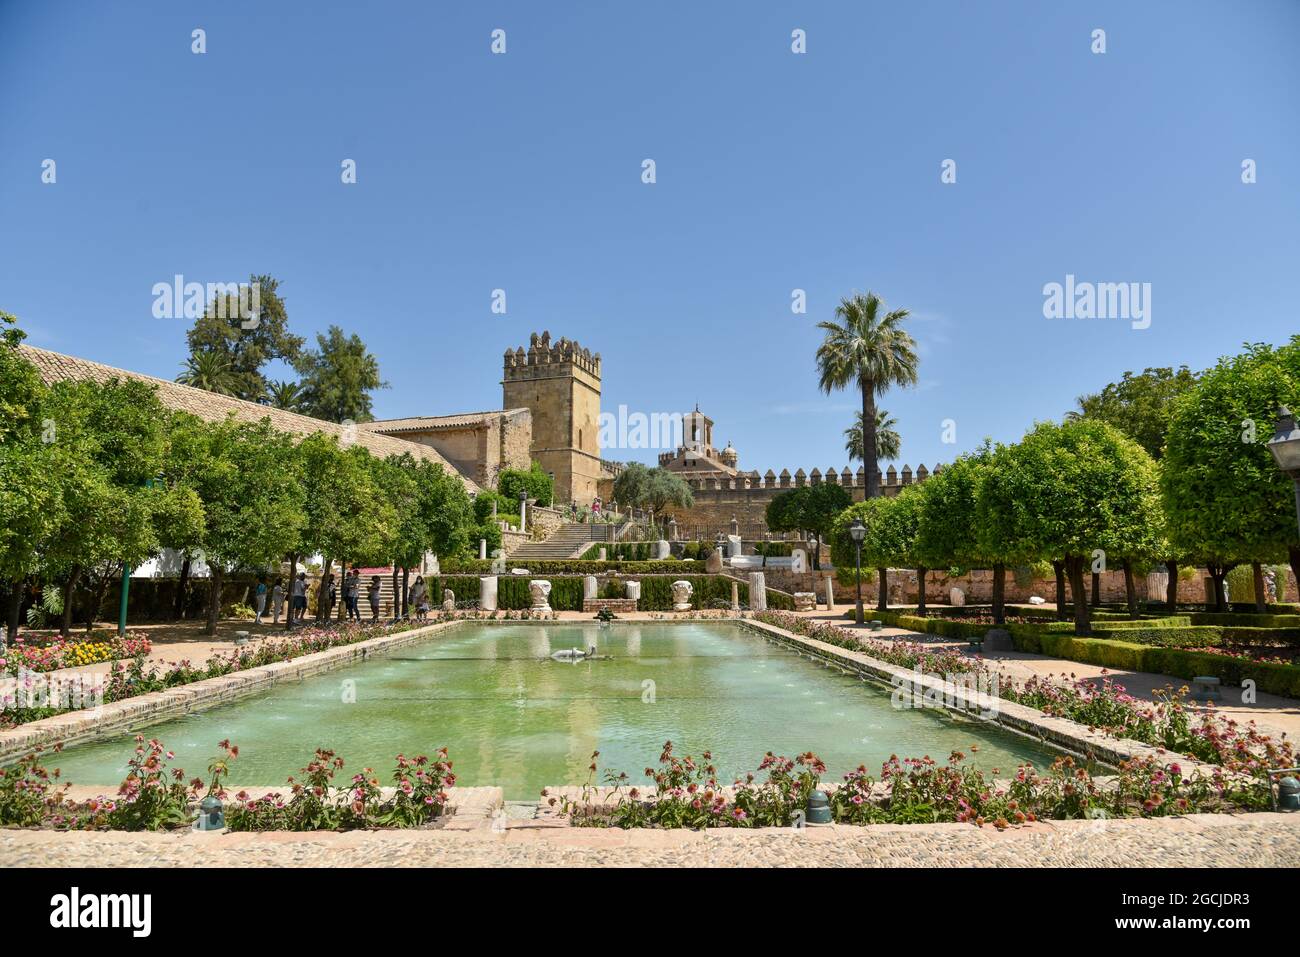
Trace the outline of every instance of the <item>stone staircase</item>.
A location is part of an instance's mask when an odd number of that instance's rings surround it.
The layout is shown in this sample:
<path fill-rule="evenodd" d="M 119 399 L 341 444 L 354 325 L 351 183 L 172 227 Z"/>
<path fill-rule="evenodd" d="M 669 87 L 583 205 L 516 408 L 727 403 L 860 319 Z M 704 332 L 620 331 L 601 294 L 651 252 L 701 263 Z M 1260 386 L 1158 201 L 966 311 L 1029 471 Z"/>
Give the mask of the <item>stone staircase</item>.
<path fill-rule="evenodd" d="M 582 523 L 567 523 L 560 525 L 546 540 L 525 542 L 507 556 L 511 563 L 532 560 L 562 560 L 578 557 L 593 543 L 591 538 L 592 526 Z"/>

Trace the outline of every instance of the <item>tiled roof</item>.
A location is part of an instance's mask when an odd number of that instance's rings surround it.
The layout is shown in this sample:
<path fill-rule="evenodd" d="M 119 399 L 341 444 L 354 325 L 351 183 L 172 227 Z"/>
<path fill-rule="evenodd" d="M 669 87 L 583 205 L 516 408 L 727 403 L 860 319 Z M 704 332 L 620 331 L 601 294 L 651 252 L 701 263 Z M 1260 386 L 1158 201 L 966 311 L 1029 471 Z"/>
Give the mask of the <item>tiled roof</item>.
<path fill-rule="evenodd" d="M 211 392 L 182 384 L 102 364 L 21 344 L 20 353 L 37 368 L 43 380 L 48 384 L 64 380 L 86 380 L 104 382 L 114 378 L 139 380 L 156 386 L 159 399 L 165 407 L 190 413 L 209 421 L 220 421 L 231 415 L 242 422 L 256 422 L 266 418 L 276 430 L 302 436 L 318 432 L 344 439 L 347 430 L 342 425 Z M 458 474 L 469 492 L 477 492 L 479 486 L 431 447 L 369 431 L 359 426 L 350 436 L 356 444 L 381 457 L 404 453 L 442 465 L 451 473 Z"/>
<path fill-rule="evenodd" d="M 365 430 L 387 434 L 406 431 L 427 431 L 440 429 L 461 428 L 487 425 L 496 417 L 525 410 L 499 410 L 465 413 L 442 416 L 419 416 L 368 422 L 359 426 Z"/>

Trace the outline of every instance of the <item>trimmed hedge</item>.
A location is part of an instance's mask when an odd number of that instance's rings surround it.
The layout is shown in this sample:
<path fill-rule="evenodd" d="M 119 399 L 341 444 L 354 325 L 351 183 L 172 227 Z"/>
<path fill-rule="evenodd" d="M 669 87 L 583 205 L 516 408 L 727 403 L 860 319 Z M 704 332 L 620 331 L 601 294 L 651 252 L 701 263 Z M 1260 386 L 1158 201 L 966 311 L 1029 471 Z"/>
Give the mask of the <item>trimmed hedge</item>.
<path fill-rule="evenodd" d="M 654 547 L 656 543 L 648 541 L 639 542 L 593 543 L 579 558 L 584 561 L 596 561 L 601 548 L 605 548 L 608 561 L 641 562 L 654 560 Z"/>
<path fill-rule="evenodd" d="M 1300 629 L 1300 615 L 1194 612 L 1189 616 L 1192 624 L 1207 625 L 1237 626 L 1251 628 L 1267 628 Z"/>
<path fill-rule="evenodd" d="M 1164 674 L 1189 680 L 1199 676 L 1217 676 L 1224 684 L 1241 685 L 1244 680 L 1253 680 L 1259 691 L 1293 698 L 1300 697 L 1300 667 L 1252 661 L 1216 654 L 1139 644 L 1107 638 L 1082 638 L 1069 635 L 1042 633 L 1032 637 L 1012 629 L 1012 636 L 1018 650 L 1049 655 L 1110 668 Z"/>

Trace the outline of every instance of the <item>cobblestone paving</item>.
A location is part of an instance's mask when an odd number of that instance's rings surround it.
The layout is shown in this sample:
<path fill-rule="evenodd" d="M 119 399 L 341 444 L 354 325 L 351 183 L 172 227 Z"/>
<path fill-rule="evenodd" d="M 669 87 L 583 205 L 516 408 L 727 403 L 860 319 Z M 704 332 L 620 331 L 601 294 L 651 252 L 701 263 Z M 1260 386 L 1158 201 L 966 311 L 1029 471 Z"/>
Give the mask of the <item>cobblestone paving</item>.
<path fill-rule="evenodd" d="M 1041 824 L 1003 832 L 966 825 L 879 826 L 868 828 L 835 827 L 795 830 L 685 832 L 644 830 L 629 832 L 514 825 L 501 832 L 355 832 L 343 834 L 68 834 L 45 831 L 0 831 L 0 865 L 71 867 L 88 865 L 138 867 L 210 866 L 256 867 L 529 866 L 762 866 L 870 867 L 1161 866 L 1300 866 L 1300 814 L 1259 814 L 1243 816 L 1199 815 L 1179 819 Z"/>

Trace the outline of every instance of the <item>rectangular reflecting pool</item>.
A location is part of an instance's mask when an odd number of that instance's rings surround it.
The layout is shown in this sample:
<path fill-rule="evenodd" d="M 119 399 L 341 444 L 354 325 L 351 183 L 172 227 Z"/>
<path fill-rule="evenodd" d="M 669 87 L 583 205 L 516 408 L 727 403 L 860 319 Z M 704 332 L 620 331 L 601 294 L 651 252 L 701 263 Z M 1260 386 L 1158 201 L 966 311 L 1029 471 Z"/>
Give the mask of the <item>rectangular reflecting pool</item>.
<path fill-rule="evenodd" d="M 278 785 L 305 765 L 316 747 L 330 748 L 345 759 L 347 774 L 369 765 L 386 780 L 395 754 L 428 753 L 447 745 L 461 785 L 501 785 L 508 800 L 534 799 L 543 786 L 584 782 L 591 752 L 600 750 L 600 770 L 625 770 L 636 785 L 670 738 L 679 754 L 712 750 L 724 781 L 756 768 L 766 750 L 791 756 L 812 749 L 828 765 L 828 781 L 862 762 L 874 774 L 890 755 L 945 758 L 976 743 L 975 764 L 1008 772 L 1023 761 L 1046 767 L 1060 752 L 999 728 L 934 709 L 894 709 L 890 689 L 826 668 L 731 622 L 618 623 L 602 629 L 596 622 L 552 624 L 469 623 L 370 661 L 278 687 L 264 694 L 141 728 L 164 742 L 190 777 L 203 776 L 220 740 L 228 738 L 241 749 L 229 779 L 240 785 Z M 70 748 L 51 761 L 72 784 L 114 787 L 124 778 L 134 732 Z M 555 650 L 594 646 L 607 658 L 566 663 L 549 658 Z"/>

